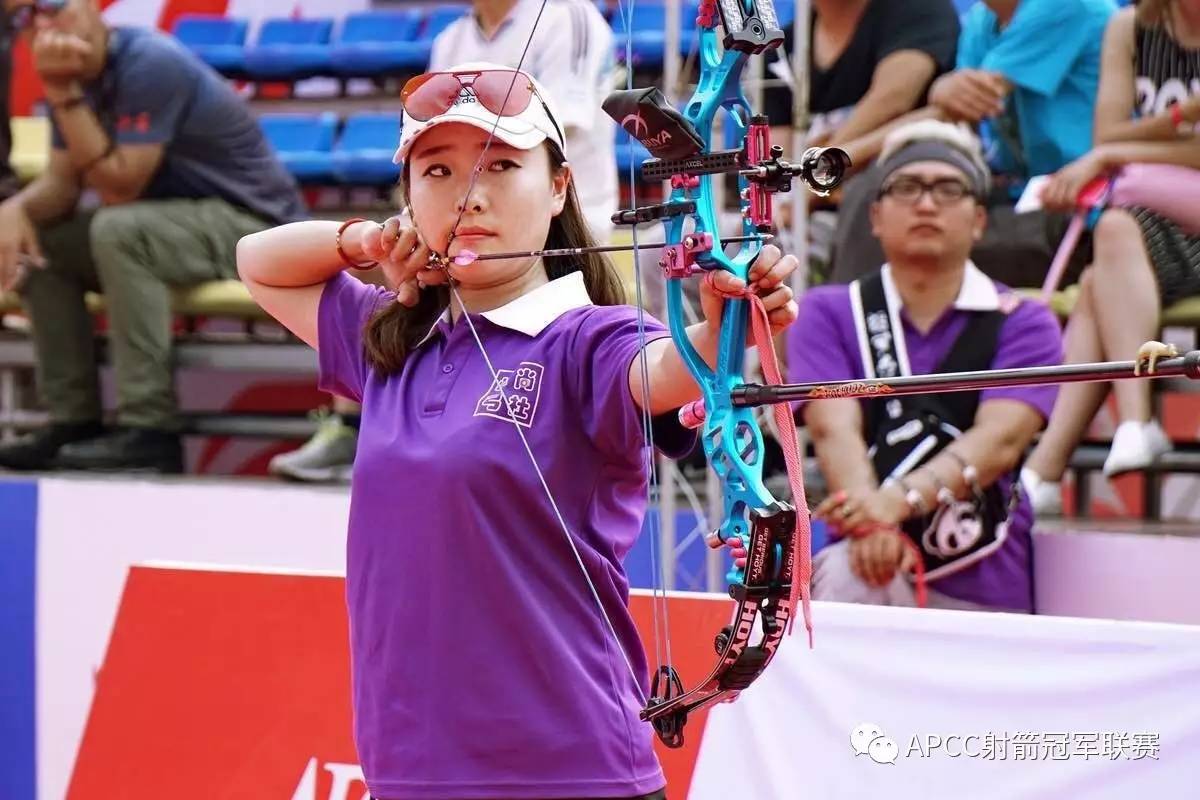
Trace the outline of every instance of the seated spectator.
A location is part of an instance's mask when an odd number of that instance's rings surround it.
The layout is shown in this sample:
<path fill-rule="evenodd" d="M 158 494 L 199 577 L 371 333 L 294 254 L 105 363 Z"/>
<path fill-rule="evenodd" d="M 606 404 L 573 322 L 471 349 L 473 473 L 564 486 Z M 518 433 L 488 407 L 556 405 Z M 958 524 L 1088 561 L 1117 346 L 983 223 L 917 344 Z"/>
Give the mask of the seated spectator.
<path fill-rule="evenodd" d="M 813 513 L 828 524 L 837 541 L 818 552 L 814 562 L 813 598 L 894 605 L 914 605 L 914 586 L 904 575 L 920 554 L 929 584 L 928 605 L 947 608 L 1031 610 L 1031 510 L 1026 497 L 1014 489 L 1017 465 L 1053 406 L 1056 388 L 1043 386 L 870 400 L 822 399 L 799 407 L 831 494 Z M 882 189 L 870 210 L 873 231 L 882 243 L 886 264 L 853 284 L 818 287 L 805 294 L 797 323 L 788 332 L 788 362 L 792 382 L 831 381 L 1058 364 L 1062 355 L 1059 323 L 1044 305 L 1023 299 L 983 274 L 968 258 L 972 245 L 984 234 L 989 175 L 976 142 L 964 127 L 928 120 L 895 131 L 881 154 Z"/>
<path fill-rule="evenodd" d="M 1150 162 L 1200 168 L 1200 2 L 1167 0 L 1125 9 L 1113 18 L 1106 34 L 1101 90 L 1096 115 L 1096 148 L 1055 174 L 1042 194 L 1044 204 L 1070 210 L 1081 188 L 1095 177 L 1133 163 Z M 1094 231 L 1094 261 L 1086 273 L 1068 328 L 1066 353 L 1069 363 L 1131 359 L 1143 342 L 1157 338 L 1161 307 L 1200 292 L 1200 235 L 1150 208 L 1108 209 L 1100 217 Z M 1047 429 L 1022 476 L 1039 512 L 1060 510 L 1059 482 L 1070 456 L 1106 396 L 1109 387 L 1104 384 L 1072 384 L 1064 387 Z M 1144 382 L 1120 381 L 1112 385 L 1120 421 L 1103 471 L 1108 477 L 1146 467 L 1170 448 L 1169 440 L 1151 416 L 1149 388 Z M 1190 180 L 1200 181 L 1200 171 L 1194 171 Z"/>
<path fill-rule="evenodd" d="M 923 104 L 933 79 L 953 67 L 960 22 L 951 0 L 813 0 L 809 65 L 809 145 L 840 146 L 868 135 Z M 764 109 L 773 127 L 773 140 L 787 148 L 793 121 L 792 92 L 786 88 L 767 88 L 764 97 Z M 834 222 L 831 214 L 823 214 L 813 219 L 813 238 L 828 238 Z M 770 72 L 791 86 L 794 68 L 782 58 L 770 65 Z M 788 198 L 781 196 L 779 222 L 785 237 L 789 224 Z M 786 27 L 783 54 L 795 51 L 791 26 Z M 813 249 L 818 261 L 828 260 L 819 247 Z M 811 204 L 823 203 L 814 195 L 806 195 Z M 855 170 L 865 165 L 855 162 Z"/>
<path fill-rule="evenodd" d="M 875 130 L 921 105 L 934 78 L 953 67 L 959 22 L 951 0 L 814 0 L 809 68 L 811 119 L 808 134 L 812 142 L 839 146 Z M 766 111 L 773 125 L 792 125 L 792 100 L 790 90 L 769 89 L 765 96 Z M 781 60 L 772 65 L 772 71 L 785 81 L 791 81 L 791 66 Z M 785 30 L 784 53 L 793 52 L 792 30 Z"/>
<path fill-rule="evenodd" d="M 12 73 L 11 40 L 5 18 L 0 15 L 0 200 L 6 199 L 16 193 L 19 187 L 18 180 L 10 165 L 10 160 L 12 144 L 10 122 L 9 93 Z"/>
<path fill-rule="evenodd" d="M 1067 225 L 1067 215 L 1042 211 L 1017 214 L 1013 208 L 1030 177 L 1053 173 L 1088 151 L 1092 143 L 1092 121 L 1100 69 L 1101 43 L 1106 22 L 1116 8 L 1112 0 L 981 0 L 966 14 L 958 45 L 956 70 L 937 79 L 929 93 L 930 106 L 894 124 L 892 128 L 923 117 L 978 125 L 989 143 L 988 158 L 993 174 L 993 192 L 987 201 L 989 221 L 987 233 L 972 251 L 972 258 L 986 274 L 1011 286 L 1040 286 Z M 880 177 L 877 170 L 846 186 L 834 246 L 833 281 L 846 282 L 872 271 L 882 258 L 879 243 L 870 236 L 867 210 L 877 193 Z M 846 149 L 857 161 L 873 157 L 890 128 L 847 144 Z M 1088 259 L 1089 243 L 1077 249 L 1067 276 L 1068 283 L 1077 279 Z"/>
<path fill-rule="evenodd" d="M 183 467 L 171 371 L 171 288 L 236 276 L 235 247 L 243 236 L 305 215 L 298 187 L 278 161 L 246 106 L 219 76 L 165 34 L 144 29 L 105 27 L 96 0 L 68 0 L 61 4 L 3 0 L 12 30 L 28 38 L 53 118 L 53 144 L 47 172 L 0 206 L 0 290 L 19 287 L 31 319 L 40 387 L 51 425 L 0 449 L 0 466 L 12 469 L 143 469 L 178 473 Z M 115 368 L 118 428 L 104 431 L 93 325 L 83 300 L 87 290 L 102 291 L 106 297 L 110 350 Z M 76 208 L 84 190 L 93 190 L 101 205 L 92 212 Z"/>

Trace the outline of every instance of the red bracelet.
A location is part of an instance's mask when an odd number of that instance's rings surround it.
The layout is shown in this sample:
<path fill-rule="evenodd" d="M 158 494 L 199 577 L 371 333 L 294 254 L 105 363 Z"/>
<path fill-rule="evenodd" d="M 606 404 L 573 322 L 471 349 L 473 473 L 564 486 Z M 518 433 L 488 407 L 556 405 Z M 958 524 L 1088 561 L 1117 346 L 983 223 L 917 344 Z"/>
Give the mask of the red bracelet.
<path fill-rule="evenodd" d="M 1169 107 L 1170 111 L 1170 118 L 1173 125 L 1177 130 L 1183 122 L 1182 109 L 1182 103 L 1176 102 Z"/>
<path fill-rule="evenodd" d="M 342 236 L 345 230 L 351 225 L 360 222 L 368 222 L 363 218 L 353 218 L 345 221 L 339 228 L 335 239 L 336 249 L 339 256 L 346 265 L 354 269 L 361 270 L 367 270 L 377 266 L 378 262 L 374 261 L 367 263 L 356 263 L 349 258 L 342 246 Z"/>

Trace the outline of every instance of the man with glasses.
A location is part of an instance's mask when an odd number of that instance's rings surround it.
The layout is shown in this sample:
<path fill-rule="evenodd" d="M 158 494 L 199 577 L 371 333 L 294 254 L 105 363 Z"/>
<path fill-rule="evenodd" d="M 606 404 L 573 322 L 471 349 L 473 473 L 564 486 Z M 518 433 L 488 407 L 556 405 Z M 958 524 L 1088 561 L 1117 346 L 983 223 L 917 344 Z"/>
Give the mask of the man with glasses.
<path fill-rule="evenodd" d="M 1014 287 L 1040 287 L 1068 224 L 1069 215 L 1037 209 L 1018 213 L 1015 206 L 1031 178 L 1056 172 L 1091 149 L 1105 26 L 1116 8 L 1114 0 L 980 0 L 963 17 L 955 69 L 939 77 L 928 90 L 927 106 L 892 123 L 898 128 L 921 116 L 974 126 L 987 144 L 986 156 L 994 178 L 988 202 L 989 223 L 987 233 L 971 252 L 975 262 L 985 273 Z M 867 211 L 879 183 L 872 169 L 844 190 L 834 248 L 832 282 L 845 283 L 872 270 L 880 255 L 879 244 L 869 233 Z M 875 154 L 887 128 L 844 144 L 857 162 L 863 163 Z M 1070 260 L 1064 284 L 1074 283 L 1091 259 L 1091 236 L 1086 236 Z"/>
<path fill-rule="evenodd" d="M 106 27 L 96 0 L 2 0 L 10 32 L 28 41 L 52 118 L 52 148 L 47 171 L 0 207 L 0 290 L 19 290 L 31 317 L 41 394 L 51 416 L 50 425 L 0 450 L 0 468 L 181 471 L 182 457 L 171 371 L 171 289 L 236 276 L 235 247 L 241 236 L 305 216 L 298 187 L 276 158 L 255 119 L 229 85 L 171 38 L 146 29 Z M 84 307 L 84 292 L 104 292 L 117 397 L 116 430 L 103 429 L 92 320 Z M 81 209 L 85 191 L 99 203 L 99 208 Z"/>
<path fill-rule="evenodd" d="M 1032 611 L 1031 538 L 1032 513 L 1027 498 L 1012 489 L 1023 453 L 1050 413 L 1056 394 L 1055 387 L 1026 387 L 875 400 L 826 399 L 805 404 L 798 409 L 813 442 L 830 493 L 813 514 L 825 522 L 837 541 L 816 554 L 813 598 L 895 605 L 914 605 L 918 595 L 908 573 L 920 563 L 928 579 L 928 605 L 950 608 Z M 818 287 L 804 296 L 798 322 L 788 333 L 790 379 L 796 382 L 854 380 L 943 372 L 1027 367 L 1062 363 L 1060 326 L 1046 306 L 1020 298 L 982 273 L 970 260 L 971 247 L 984 234 L 989 175 L 974 138 L 962 128 L 930 120 L 898 130 L 889 138 L 880 160 L 882 183 L 870 211 L 873 232 L 882 244 L 886 262 L 878 271 L 849 285 Z"/>

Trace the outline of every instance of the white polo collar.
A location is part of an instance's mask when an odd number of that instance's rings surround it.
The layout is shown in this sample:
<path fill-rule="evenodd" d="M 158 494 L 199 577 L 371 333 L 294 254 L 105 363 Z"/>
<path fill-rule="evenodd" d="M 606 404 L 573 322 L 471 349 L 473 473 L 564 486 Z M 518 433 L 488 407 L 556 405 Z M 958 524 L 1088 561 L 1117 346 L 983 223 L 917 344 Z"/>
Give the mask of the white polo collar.
<path fill-rule="evenodd" d="M 1002 306 L 1001 297 L 993 281 L 968 259 L 964 272 L 961 287 L 953 306 L 956 310 L 969 311 L 993 311 L 1000 310 Z M 903 306 L 903 302 L 892 277 L 890 264 L 884 264 L 881 270 L 885 293 L 889 304 L 898 310 Z"/>
<path fill-rule="evenodd" d="M 479 314 L 493 324 L 519 332 L 531 337 L 536 337 L 552 323 L 567 312 L 593 304 L 587 291 L 582 271 L 576 271 L 546 283 L 498 308 L 483 312 Z M 452 322 L 448 308 L 422 340 L 421 345 L 428 339 L 438 324 Z"/>

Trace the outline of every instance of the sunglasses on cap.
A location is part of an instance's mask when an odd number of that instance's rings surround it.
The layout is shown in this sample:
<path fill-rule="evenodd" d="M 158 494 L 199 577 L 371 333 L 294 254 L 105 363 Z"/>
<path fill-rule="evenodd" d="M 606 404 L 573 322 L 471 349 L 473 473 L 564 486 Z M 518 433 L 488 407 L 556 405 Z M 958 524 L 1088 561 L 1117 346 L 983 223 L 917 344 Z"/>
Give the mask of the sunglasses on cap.
<path fill-rule="evenodd" d="M 516 70 L 469 70 L 458 72 L 436 72 L 419 75 L 406 82 L 400 94 L 401 105 L 410 117 L 418 121 L 427 121 L 447 112 L 455 105 L 465 89 L 483 108 L 499 117 L 516 117 L 525 111 L 535 96 L 558 134 L 560 145 L 566 141 L 562 131 L 550 110 L 529 78 Z"/>
<path fill-rule="evenodd" d="M 7 12 L 7 29 L 16 35 L 32 27 L 37 15 L 54 16 L 62 10 L 67 4 L 68 0 L 38 0 L 34 2 L 20 5 Z"/>

